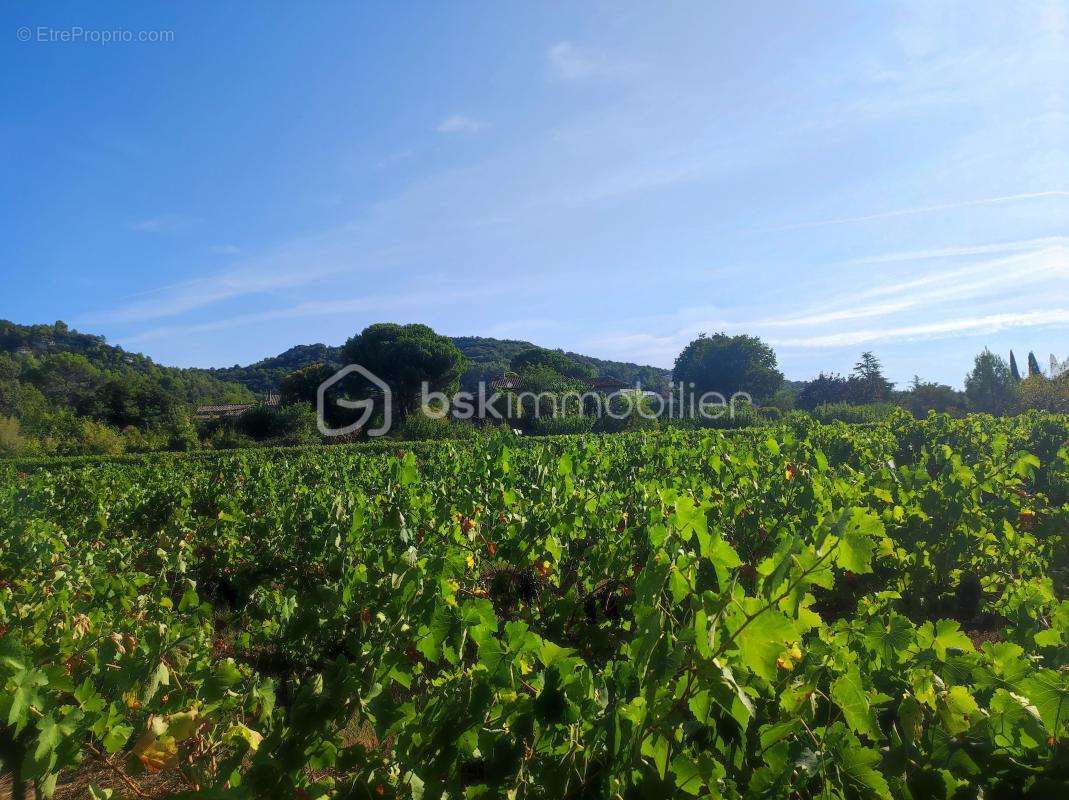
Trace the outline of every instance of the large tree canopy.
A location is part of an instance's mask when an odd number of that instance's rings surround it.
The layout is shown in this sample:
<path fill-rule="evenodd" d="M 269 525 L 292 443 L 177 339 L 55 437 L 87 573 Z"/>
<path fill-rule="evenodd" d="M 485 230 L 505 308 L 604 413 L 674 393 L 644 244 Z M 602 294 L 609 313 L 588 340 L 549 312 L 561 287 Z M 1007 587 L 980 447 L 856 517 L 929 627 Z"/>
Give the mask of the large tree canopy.
<path fill-rule="evenodd" d="M 314 405 L 317 401 L 317 393 L 319 386 L 333 375 L 337 369 L 323 362 L 317 362 L 290 373 L 281 381 L 280 392 L 280 397 L 283 404 L 292 404 L 300 402 L 306 402 Z"/>
<path fill-rule="evenodd" d="M 426 381 L 430 391 L 452 391 L 457 385 L 459 377 L 467 366 L 467 360 L 448 337 L 438 335 L 430 327 L 420 324 L 401 325 L 390 323 L 378 323 L 367 327 L 360 334 L 349 339 L 343 349 L 346 364 L 357 364 L 372 372 L 390 387 L 397 412 L 402 418 L 418 404 L 422 385 Z"/>
<path fill-rule="evenodd" d="M 595 373 L 594 369 L 584 364 L 580 364 L 559 351 L 536 347 L 525 350 L 517 354 L 511 359 L 510 368 L 519 374 L 535 367 L 547 367 L 565 377 L 579 379 L 594 377 Z"/>
<path fill-rule="evenodd" d="M 890 399 L 894 384 L 886 379 L 882 372 L 882 365 L 878 358 L 870 351 L 865 351 L 855 366 L 851 377 L 853 402 L 860 403 L 875 403 L 884 402 Z"/>
<path fill-rule="evenodd" d="M 823 405 L 850 402 L 851 397 L 850 393 L 851 387 L 849 380 L 836 373 L 825 373 L 821 372 L 818 377 L 806 383 L 795 400 L 795 404 L 798 408 L 811 411 L 818 406 Z"/>
<path fill-rule="evenodd" d="M 758 338 L 746 335 L 730 336 L 720 332 L 711 337 L 703 334 L 686 346 L 677 358 L 673 370 L 673 381 L 683 383 L 688 392 L 692 383 L 694 393 L 718 392 L 727 398 L 738 392 L 748 393 L 757 402 L 765 402 L 775 393 L 785 378 L 778 368 L 775 352 Z"/>
<path fill-rule="evenodd" d="M 965 379 L 965 391 L 970 410 L 986 412 L 998 415 L 1007 413 L 1012 410 L 1016 402 L 1016 385 L 1013 380 L 1009 366 L 1004 359 L 986 349 L 976 357 L 973 370 Z"/>

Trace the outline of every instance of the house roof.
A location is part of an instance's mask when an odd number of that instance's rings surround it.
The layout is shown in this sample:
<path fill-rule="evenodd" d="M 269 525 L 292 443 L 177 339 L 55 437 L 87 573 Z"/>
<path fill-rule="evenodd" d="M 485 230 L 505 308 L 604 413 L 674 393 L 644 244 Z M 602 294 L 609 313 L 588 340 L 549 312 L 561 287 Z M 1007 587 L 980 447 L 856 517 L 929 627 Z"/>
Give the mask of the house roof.
<path fill-rule="evenodd" d="M 199 406 L 194 414 L 198 417 L 225 416 L 237 416 L 259 405 L 270 407 L 277 407 L 280 402 L 280 397 L 276 394 L 268 394 L 262 403 L 223 404 Z"/>
<path fill-rule="evenodd" d="M 518 376 L 512 375 L 507 375 L 500 377 L 496 377 L 492 379 L 490 384 L 492 389 L 498 389 L 519 390 L 521 387 L 521 382 Z"/>

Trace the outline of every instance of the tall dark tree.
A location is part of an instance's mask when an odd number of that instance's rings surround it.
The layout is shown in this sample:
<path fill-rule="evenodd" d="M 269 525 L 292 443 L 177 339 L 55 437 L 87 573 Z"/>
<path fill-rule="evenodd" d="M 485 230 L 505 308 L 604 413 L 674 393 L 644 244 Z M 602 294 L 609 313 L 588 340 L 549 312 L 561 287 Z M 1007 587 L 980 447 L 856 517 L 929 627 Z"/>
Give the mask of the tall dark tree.
<path fill-rule="evenodd" d="M 709 392 L 717 392 L 728 398 L 739 392 L 748 393 L 758 404 L 767 401 L 778 389 L 785 378 L 778 369 L 775 352 L 758 338 L 746 335 L 730 336 L 719 332 L 711 337 L 703 334 L 686 346 L 674 362 L 673 377 L 675 382 L 684 384 L 686 390 L 700 395 Z"/>
<path fill-rule="evenodd" d="M 965 391 L 970 410 L 990 413 L 999 415 L 1009 413 L 1016 405 L 1016 386 L 1013 381 L 1008 364 L 1000 357 L 986 349 L 975 358 L 974 368 L 965 379 Z"/>
<path fill-rule="evenodd" d="M 870 351 L 865 351 L 861 356 L 853 371 L 850 381 L 850 395 L 853 402 L 861 404 L 886 402 L 890 397 L 894 384 L 887 380 L 882 372 L 882 365 L 878 358 Z"/>
<path fill-rule="evenodd" d="M 453 391 L 467 364 L 467 360 L 448 337 L 438 335 L 430 327 L 420 324 L 401 325 L 392 323 L 378 323 L 367 327 L 360 334 L 349 339 L 343 349 L 346 364 L 359 364 L 390 386 L 397 416 L 402 419 L 418 405 L 423 382 L 427 383 L 429 391 Z"/>
<path fill-rule="evenodd" d="M 1011 349 L 1010 354 L 1009 365 L 1012 379 L 1018 383 L 1021 379 L 1021 375 L 1013 352 Z"/>
<path fill-rule="evenodd" d="M 1034 353 L 1030 351 L 1028 355 L 1028 377 L 1042 376 L 1042 370 Z"/>

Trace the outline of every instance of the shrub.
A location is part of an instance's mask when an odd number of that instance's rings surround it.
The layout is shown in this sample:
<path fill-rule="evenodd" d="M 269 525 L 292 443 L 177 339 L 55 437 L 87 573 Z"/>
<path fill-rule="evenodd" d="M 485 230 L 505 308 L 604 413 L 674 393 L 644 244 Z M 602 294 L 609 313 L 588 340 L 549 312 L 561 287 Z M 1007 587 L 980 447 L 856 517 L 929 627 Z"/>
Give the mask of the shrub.
<path fill-rule="evenodd" d="M 81 421 L 79 436 L 75 446 L 78 453 L 105 455 L 115 455 L 123 452 L 125 443 L 122 434 L 102 423 L 86 419 Z"/>
<path fill-rule="evenodd" d="M 899 414 L 903 413 L 898 406 L 888 403 L 880 403 L 861 405 L 855 405 L 844 403 L 818 405 L 811 412 L 814 418 L 825 424 L 836 421 L 853 424 L 874 423 L 888 420 Z"/>
<path fill-rule="evenodd" d="M 1049 380 L 1044 375 L 1033 375 L 1021 381 L 1018 386 L 1018 404 L 1020 409 L 1045 411 L 1053 413 L 1069 413 L 1069 379 L 1064 377 L 1056 381 Z"/>
<path fill-rule="evenodd" d="M 655 429 L 659 425 L 651 398 L 640 392 L 628 391 L 611 394 L 604 399 L 604 407 L 591 428 L 594 432 L 609 433 Z"/>
<path fill-rule="evenodd" d="M 537 418 L 528 421 L 527 432 L 534 435 L 561 435 L 589 433 L 595 429 L 595 423 L 600 422 L 593 417 L 577 415 L 562 415 Z"/>
<path fill-rule="evenodd" d="M 395 432 L 398 438 L 410 441 L 426 440 L 465 439 L 474 437 L 478 435 L 476 428 L 469 423 L 450 419 L 446 417 L 434 417 L 418 412 L 409 414 L 397 428 Z"/>
<path fill-rule="evenodd" d="M 236 420 L 235 427 L 238 432 L 257 441 L 269 441 L 275 444 L 310 444 L 319 441 L 314 409 L 309 404 L 297 403 L 276 408 L 257 406 L 247 411 Z"/>
<path fill-rule="evenodd" d="M 19 421 L 12 417 L 0 417 L 0 456 L 10 456 L 22 453 L 29 448 L 30 441 L 21 435 Z"/>
<path fill-rule="evenodd" d="M 719 416 L 706 416 L 698 415 L 694 417 L 669 418 L 666 423 L 669 427 L 687 429 L 704 429 L 725 430 L 756 427 L 766 424 L 756 409 L 747 403 L 737 403 L 734 408 L 726 407 Z M 710 414 L 717 413 L 711 409 Z"/>

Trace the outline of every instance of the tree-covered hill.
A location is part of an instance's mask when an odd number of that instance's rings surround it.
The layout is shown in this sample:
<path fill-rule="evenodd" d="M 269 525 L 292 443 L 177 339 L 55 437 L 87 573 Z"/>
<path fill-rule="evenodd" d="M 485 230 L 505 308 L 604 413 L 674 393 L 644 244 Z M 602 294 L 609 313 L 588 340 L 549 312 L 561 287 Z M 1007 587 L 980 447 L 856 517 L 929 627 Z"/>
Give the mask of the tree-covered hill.
<path fill-rule="evenodd" d="M 238 382 L 258 394 L 278 391 L 282 380 L 288 374 L 311 364 L 320 362 L 339 367 L 344 363 L 341 348 L 320 344 L 295 346 L 276 356 L 267 358 L 244 367 L 237 366 L 205 371 L 218 378 Z M 525 341 L 473 336 L 452 337 L 453 342 L 469 361 L 469 366 L 461 379 L 461 387 L 472 392 L 480 381 L 489 381 L 507 371 L 514 356 L 537 345 Z M 630 385 L 639 382 L 644 386 L 654 388 L 667 384 L 670 380 L 670 370 L 626 362 L 609 361 L 567 351 L 567 357 L 594 369 L 598 377 L 613 377 Z"/>
<path fill-rule="evenodd" d="M 53 324 L 21 325 L 0 319 L 0 355 L 4 356 L 3 378 L 15 377 L 12 373 L 17 370 L 19 379 L 40 387 L 55 375 L 56 380 L 73 381 L 90 384 L 111 379 L 128 379 L 135 382 L 148 381 L 172 396 L 177 402 L 194 404 L 251 402 L 254 398 L 247 386 L 225 380 L 208 370 L 170 367 L 157 364 L 150 358 L 107 343 L 102 336 L 78 332 L 60 320 Z M 59 378 L 57 372 L 67 372 L 66 378 Z"/>

